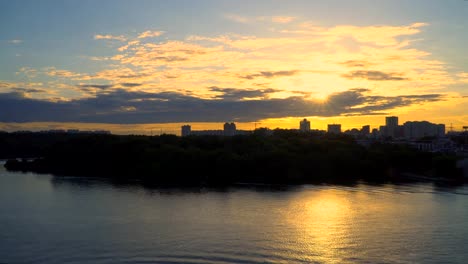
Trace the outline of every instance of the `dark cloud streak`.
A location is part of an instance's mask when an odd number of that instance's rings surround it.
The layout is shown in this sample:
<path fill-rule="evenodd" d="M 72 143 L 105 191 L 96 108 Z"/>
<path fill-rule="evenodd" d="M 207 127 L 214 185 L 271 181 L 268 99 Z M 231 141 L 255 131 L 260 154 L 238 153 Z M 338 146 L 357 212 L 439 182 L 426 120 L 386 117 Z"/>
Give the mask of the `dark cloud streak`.
<path fill-rule="evenodd" d="M 366 61 L 356 60 L 350 60 L 340 63 L 348 67 L 366 67 L 371 65 L 372 64 Z"/>
<path fill-rule="evenodd" d="M 267 99 L 271 93 L 280 92 L 281 90 L 274 89 L 270 88 L 264 89 L 247 89 L 225 88 L 221 88 L 214 86 L 209 88 L 210 90 L 211 91 L 218 92 L 221 94 L 215 97 L 218 99 L 222 99 L 228 101 L 237 101 L 245 99 L 254 98 L 258 98 Z"/>
<path fill-rule="evenodd" d="M 106 85 L 90 84 L 85 84 L 81 85 L 78 85 L 79 88 L 90 89 L 88 88 L 103 89 L 101 90 L 108 89 L 114 87 L 114 85 L 108 84 L 110 85 Z"/>
<path fill-rule="evenodd" d="M 12 88 L 10 89 L 16 92 L 25 93 L 47 93 L 47 91 L 42 89 L 28 88 Z"/>
<path fill-rule="evenodd" d="M 300 72 L 297 70 L 292 70 L 290 71 L 262 71 L 259 73 L 240 76 L 240 78 L 252 80 L 252 79 L 260 77 L 266 78 L 283 77 L 288 76 L 292 76 Z"/>
<path fill-rule="evenodd" d="M 143 85 L 139 83 L 122 83 L 119 85 L 126 87 L 137 87 Z"/>
<path fill-rule="evenodd" d="M 345 74 L 341 76 L 348 79 L 360 78 L 369 80 L 374 81 L 398 81 L 407 80 L 407 78 L 401 77 L 401 74 L 395 73 L 386 73 L 379 71 L 371 71 L 360 70 L 356 71 L 353 71 L 348 74 Z"/>
<path fill-rule="evenodd" d="M 150 123 L 191 122 L 223 122 L 227 120 L 233 120 L 246 122 L 269 118 L 315 116 L 364 115 L 382 114 L 386 111 L 399 107 L 443 100 L 445 96 L 438 94 L 387 96 L 370 96 L 368 89 L 354 89 L 330 95 L 326 102 L 321 102 L 309 100 L 302 96 L 294 96 L 286 98 L 269 98 L 270 94 L 279 91 L 272 89 L 263 89 L 259 90 L 211 87 L 211 91 L 220 93 L 210 100 L 176 92 L 165 92 L 153 93 L 128 91 L 121 89 L 117 89 L 98 94 L 93 98 L 85 98 L 68 101 L 49 101 L 28 98 L 21 92 L 0 93 L 0 122 L 88 122 L 126 124 Z M 124 111 L 131 108 L 133 111 Z"/>

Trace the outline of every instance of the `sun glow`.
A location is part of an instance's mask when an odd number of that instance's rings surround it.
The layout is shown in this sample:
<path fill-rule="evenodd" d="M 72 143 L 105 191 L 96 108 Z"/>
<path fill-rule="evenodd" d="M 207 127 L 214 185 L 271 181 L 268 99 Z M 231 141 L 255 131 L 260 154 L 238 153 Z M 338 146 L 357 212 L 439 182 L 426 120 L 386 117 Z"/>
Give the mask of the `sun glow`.
<path fill-rule="evenodd" d="M 325 130 L 327 123 L 340 123 L 344 129 L 369 125 L 374 128 L 380 126 L 383 115 L 397 115 L 404 119 L 415 120 L 409 117 L 426 117 L 429 111 L 432 123 L 453 123 L 455 127 L 462 127 L 468 120 L 466 105 L 467 98 L 463 93 L 466 89 L 466 70 L 455 68 L 440 56 L 433 55 L 431 47 L 425 39 L 432 28 L 430 21 L 395 22 L 377 25 L 372 23 L 351 24 L 342 21 L 337 24 L 324 24 L 302 16 L 276 14 L 248 17 L 237 14 L 226 13 L 217 21 L 238 24 L 232 31 L 212 31 L 174 32 L 166 28 L 141 28 L 130 31 L 122 28 L 106 32 L 102 30 L 88 33 L 93 49 L 84 50 L 73 63 L 47 64 L 36 66 L 21 66 L 8 78 L 0 80 L 0 99 L 4 98 L 18 109 L 0 109 L 15 113 L 16 117 L 0 119 L 3 122 L 77 122 L 127 124 L 182 123 L 218 123 L 233 121 L 244 127 L 254 123 L 270 124 L 269 128 L 296 128 L 298 121 L 303 118 L 312 119 L 312 128 Z M 21 111 L 32 104 L 43 105 L 38 109 L 55 109 L 40 111 Z M 23 45 L 23 41 L 10 41 L 10 44 Z M 62 56 L 59 60 L 67 60 L 71 55 Z M 255 30 L 245 31 L 246 26 Z M 206 129 L 214 125 L 205 125 Z"/>

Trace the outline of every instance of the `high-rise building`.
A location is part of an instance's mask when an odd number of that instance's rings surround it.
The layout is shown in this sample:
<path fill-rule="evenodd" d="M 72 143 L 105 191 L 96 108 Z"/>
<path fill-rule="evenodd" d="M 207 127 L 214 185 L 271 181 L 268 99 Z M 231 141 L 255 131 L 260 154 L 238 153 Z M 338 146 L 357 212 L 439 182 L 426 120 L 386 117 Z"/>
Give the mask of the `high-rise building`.
<path fill-rule="evenodd" d="M 304 118 L 301 122 L 300 120 L 300 131 L 309 131 L 311 130 L 310 125 L 310 121 L 308 121 L 308 120 Z"/>
<path fill-rule="evenodd" d="M 366 125 L 362 127 L 361 131 L 360 131 L 362 135 L 366 136 L 370 134 L 370 126 L 368 125 Z"/>
<path fill-rule="evenodd" d="M 236 134 L 236 125 L 234 123 L 230 123 L 226 122 L 224 125 L 224 135 L 227 136 L 232 136 Z"/>
<path fill-rule="evenodd" d="M 434 124 L 427 121 L 414 121 L 412 122 L 405 122 L 403 126 L 404 128 L 404 134 L 405 138 L 412 139 L 417 139 L 425 137 L 441 137 L 445 136 L 445 125 L 443 124 Z"/>
<path fill-rule="evenodd" d="M 181 136 L 187 136 L 191 134 L 191 126 L 189 125 L 183 125 L 181 128 Z"/>
<path fill-rule="evenodd" d="M 386 135 L 384 136 L 395 137 L 398 133 L 398 117 L 394 116 L 388 116 L 390 117 L 386 117 Z"/>
<path fill-rule="evenodd" d="M 388 116 L 390 117 L 386 117 L 386 126 L 389 127 L 397 127 L 398 125 L 398 117 L 396 116 Z"/>
<path fill-rule="evenodd" d="M 341 132 L 341 124 L 328 124 L 328 128 L 327 132 L 333 134 L 340 134 Z"/>

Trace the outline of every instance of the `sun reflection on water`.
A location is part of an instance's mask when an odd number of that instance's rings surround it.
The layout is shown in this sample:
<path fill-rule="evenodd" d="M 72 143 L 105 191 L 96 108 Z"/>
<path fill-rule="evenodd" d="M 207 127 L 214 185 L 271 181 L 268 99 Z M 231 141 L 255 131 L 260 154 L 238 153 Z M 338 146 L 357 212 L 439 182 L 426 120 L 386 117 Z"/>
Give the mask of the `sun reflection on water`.
<path fill-rule="evenodd" d="M 352 233 L 354 213 L 351 201 L 344 196 L 342 191 L 336 190 L 325 190 L 327 191 L 308 192 L 299 199 L 295 199 L 294 204 L 292 202 L 289 212 L 295 212 L 287 216 L 288 223 L 295 227 L 297 243 L 302 245 L 303 249 L 302 256 L 295 256 L 298 258 L 303 258 L 307 256 L 313 257 L 315 261 L 319 260 L 328 263 L 342 263 L 345 257 L 348 258 L 352 257 L 353 252 L 349 250 L 349 246 L 358 243 L 354 241 Z"/>

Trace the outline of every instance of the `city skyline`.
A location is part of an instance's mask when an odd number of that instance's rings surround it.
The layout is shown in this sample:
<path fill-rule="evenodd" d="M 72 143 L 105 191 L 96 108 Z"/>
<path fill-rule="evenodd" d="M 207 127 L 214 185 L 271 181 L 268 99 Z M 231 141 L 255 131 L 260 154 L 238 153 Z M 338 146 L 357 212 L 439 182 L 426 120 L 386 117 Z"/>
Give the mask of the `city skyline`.
<path fill-rule="evenodd" d="M 87 123 L 83 124 L 75 123 L 57 123 L 52 126 L 48 123 L 42 124 L 38 123 L 34 129 L 29 129 L 29 123 L 21 124 L 9 124 L 9 129 L 0 130 L 6 132 L 17 132 L 26 131 L 36 132 L 59 131 L 72 131 L 76 130 L 83 131 L 107 131 L 110 133 L 119 135 L 134 134 L 144 135 L 181 134 L 181 128 L 188 126 L 195 131 L 223 131 L 222 126 L 228 124 L 233 124 L 241 131 L 253 131 L 260 128 L 266 128 L 271 130 L 278 129 L 286 129 L 308 131 L 328 131 L 331 125 L 339 125 L 341 133 L 358 129 L 365 129 L 370 131 L 374 129 L 379 131 L 386 126 L 387 118 L 397 118 L 398 128 L 407 123 L 416 123 L 425 122 L 437 125 L 443 125 L 446 129 L 445 133 L 452 132 L 459 132 L 466 131 L 466 126 L 461 127 L 461 129 L 455 129 L 451 124 L 435 123 L 425 120 L 405 120 L 401 121 L 397 116 L 383 116 L 381 122 L 375 125 L 364 124 L 357 126 L 344 126 L 340 123 L 335 122 L 318 125 L 305 118 L 295 118 L 295 125 L 287 126 L 286 125 L 273 127 L 263 125 L 259 122 L 245 123 L 239 123 L 230 121 L 224 122 L 199 123 L 191 123 L 191 122 L 167 124 L 129 124 L 125 125 L 119 124 L 105 124 Z M 301 129 L 302 122 L 306 122 L 309 129 Z M 107 128 L 108 130 L 102 129 Z"/>
<path fill-rule="evenodd" d="M 0 131 L 61 129 L 109 130 L 117 134 L 150 134 L 154 130 L 179 130 L 181 125 L 189 123 L 196 129 L 216 129 L 226 121 L 235 122 L 239 129 L 250 130 L 255 127 L 296 128 L 300 119 L 307 118 L 314 129 L 326 130 L 328 124 L 341 124 L 342 131 L 367 125 L 378 129 L 385 116 L 398 116 L 401 123 L 418 120 L 440 123 L 459 131 L 468 124 L 468 69 L 466 63 L 468 54 L 464 45 L 468 40 L 466 33 L 468 1 L 381 1 L 377 3 L 370 1 L 343 2 L 277 1 L 234 2 L 224 1 L 142 1 L 137 4 L 129 1 L 82 1 L 74 3 L 25 1 L 21 3 L 5 1 L 0 3 L 1 22 L 0 33 Z"/>
<path fill-rule="evenodd" d="M 371 130 L 371 125 L 364 125 L 360 128 L 355 127 L 350 129 L 342 130 L 341 124 L 328 124 L 326 130 L 323 130 L 311 127 L 311 122 L 305 118 L 299 121 L 299 126 L 289 130 L 304 132 L 326 132 L 330 134 L 347 134 L 353 136 L 372 138 L 376 139 L 397 138 L 418 139 L 426 137 L 434 137 L 441 138 L 446 136 L 446 128 L 445 124 L 435 124 L 424 120 L 422 121 L 407 121 L 401 124 L 399 122 L 399 118 L 396 116 L 387 116 L 385 119 L 385 124 Z M 272 129 L 267 127 L 260 127 L 253 130 L 240 130 L 236 128 L 236 124 L 232 122 L 225 122 L 222 129 L 198 130 L 193 130 L 190 124 L 181 125 L 180 136 L 199 135 L 209 135 L 224 136 L 243 135 L 251 133 L 258 129 L 263 130 L 267 128 L 271 133 Z M 467 127 L 463 127 L 466 133 Z"/>

